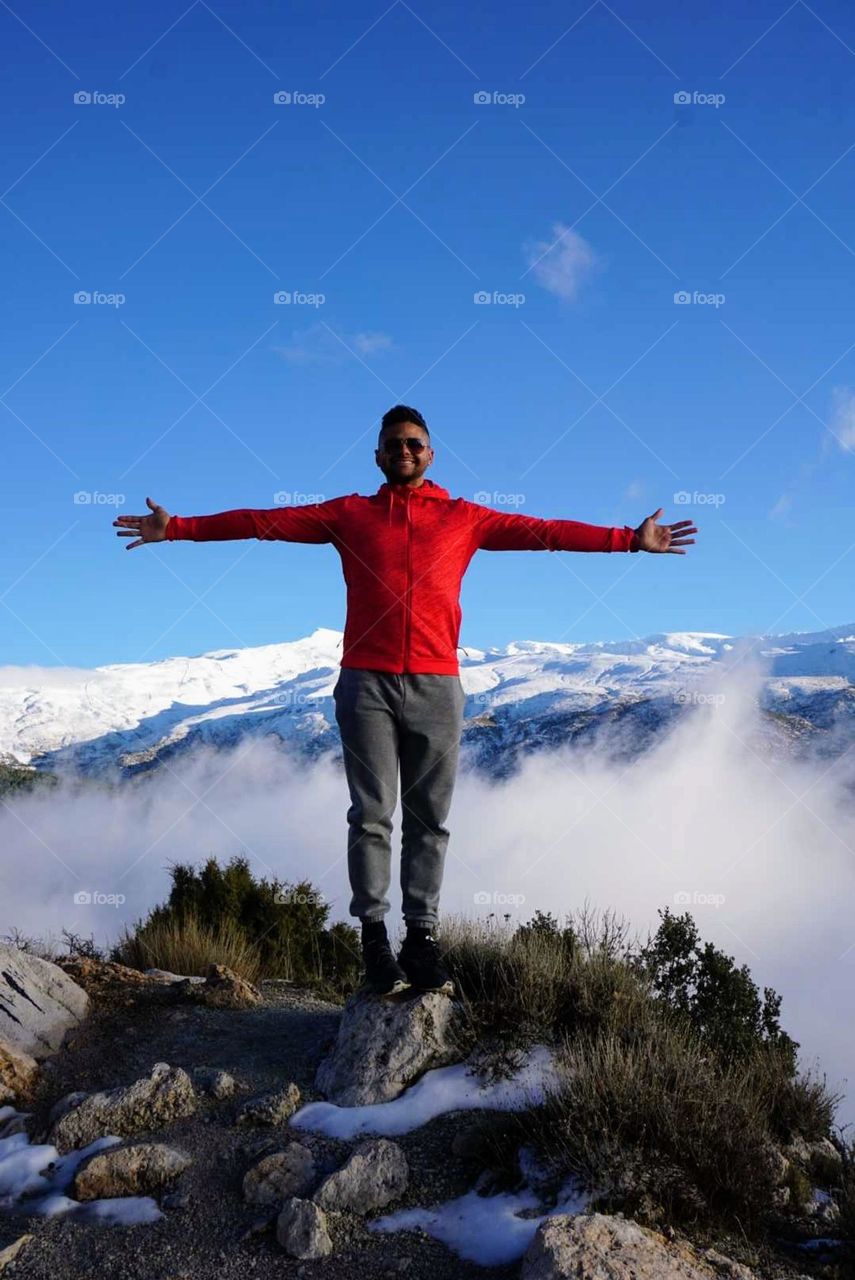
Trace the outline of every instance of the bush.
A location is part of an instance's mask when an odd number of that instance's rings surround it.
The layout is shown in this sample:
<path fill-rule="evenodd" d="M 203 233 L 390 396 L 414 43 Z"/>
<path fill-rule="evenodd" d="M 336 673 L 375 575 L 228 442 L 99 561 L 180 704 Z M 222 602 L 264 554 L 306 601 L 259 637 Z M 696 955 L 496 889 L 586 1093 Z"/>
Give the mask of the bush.
<path fill-rule="evenodd" d="M 675 918 L 667 907 L 660 913 L 661 923 L 655 937 L 631 960 L 638 971 L 651 981 L 654 990 L 667 1006 L 680 1014 L 723 1056 L 746 1057 L 759 1047 L 774 1049 L 785 1063 L 789 1076 L 795 1072 L 798 1044 L 782 1031 L 778 1022 L 781 999 L 771 988 L 765 988 L 762 1001 L 746 965 L 737 970 L 732 958 L 719 951 L 710 942 L 700 947 L 698 929 L 690 913 Z"/>
<path fill-rule="evenodd" d="M 552 916 L 538 912 L 530 923 L 512 929 L 509 924 L 477 923 L 451 916 L 442 926 L 443 950 L 466 1016 L 471 1043 L 487 1040 L 521 1049 L 537 1041 L 557 1042 L 565 1035 L 630 1023 L 650 998 L 648 984 L 621 959 L 626 929 L 608 912 L 599 923 L 595 914 L 583 909 L 576 922 L 561 927 Z"/>
<path fill-rule="evenodd" d="M 167 903 L 158 906 L 119 943 L 111 958 L 140 967 L 162 967 L 189 974 L 203 972 L 207 962 L 224 963 L 246 976 L 251 970 L 260 978 L 281 978 L 317 986 L 343 995 L 355 987 L 362 962 L 357 930 L 342 922 L 326 928 L 329 906 L 307 880 L 294 885 L 274 879 L 254 879 L 246 857 L 235 857 L 223 868 L 212 857 L 200 868 L 180 863 L 171 869 L 172 888 Z M 172 964 L 163 962 L 166 955 L 174 956 Z"/>
<path fill-rule="evenodd" d="M 148 921 L 131 933 L 126 930 L 113 952 L 113 959 L 128 966 L 140 969 L 157 968 L 183 975 L 204 975 L 211 964 L 223 964 L 254 985 L 262 973 L 258 949 L 249 943 L 242 929 L 231 919 L 225 918 L 216 929 L 206 926 L 192 911 L 181 915 L 153 914 Z"/>
<path fill-rule="evenodd" d="M 598 1036 L 586 1034 L 565 1043 L 558 1057 L 562 1086 L 542 1106 L 526 1114 L 524 1133 L 535 1137 L 545 1158 L 597 1194 L 600 1209 L 618 1208 L 653 1222 L 707 1223 L 718 1220 L 755 1224 L 769 1207 L 775 1187 L 774 1163 L 769 1158 L 770 1137 L 762 1103 L 762 1087 L 753 1071 L 743 1064 L 719 1062 L 699 1035 L 680 1022 L 651 1013 L 632 1038 L 610 1031 Z"/>
<path fill-rule="evenodd" d="M 480 1047 L 484 1074 L 505 1074 L 519 1064 L 519 1050 L 538 1042 L 553 1046 L 563 1084 L 541 1105 L 518 1112 L 499 1128 L 483 1125 L 492 1169 L 510 1169 L 520 1146 L 529 1145 L 556 1176 L 556 1186 L 570 1174 L 604 1193 L 605 1202 L 652 1221 L 756 1226 L 772 1204 L 777 1166 L 769 1147 L 801 1135 L 809 1141 L 828 1135 L 837 1100 L 821 1081 L 795 1074 L 795 1042 L 779 1027 L 780 998 L 769 988 L 760 996 L 748 973 L 709 945 L 701 947 L 691 916 L 676 921 L 667 913 L 658 934 L 642 948 L 628 942 L 625 928 L 608 912 L 600 922 L 586 910 L 564 924 L 542 911 L 520 927 L 451 917 L 442 930 L 443 947 L 467 1016 L 463 1043 Z"/>

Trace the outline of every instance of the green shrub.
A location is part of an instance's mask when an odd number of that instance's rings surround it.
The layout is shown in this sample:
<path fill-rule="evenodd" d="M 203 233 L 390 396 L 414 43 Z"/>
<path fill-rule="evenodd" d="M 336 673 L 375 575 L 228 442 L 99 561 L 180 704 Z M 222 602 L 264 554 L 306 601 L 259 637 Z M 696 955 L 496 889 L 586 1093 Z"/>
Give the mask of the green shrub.
<path fill-rule="evenodd" d="M 667 907 L 659 912 L 661 923 L 655 936 L 632 960 L 638 971 L 651 981 L 654 991 L 671 1008 L 686 1018 L 706 1040 L 725 1056 L 744 1057 L 761 1045 L 775 1049 L 786 1064 L 789 1075 L 795 1073 L 797 1044 L 779 1027 L 780 998 L 771 988 L 765 988 L 762 1000 L 746 966 L 737 969 L 733 960 L 708 942 L 701 948 L 697 926 L 689 913 L 675 918 Z"/>
<path fill-rule="evenodd" d="M 218 947 L 224 955 L 242 947 L 250 948 L 242 963 L 257 966 L 258 976 L 308 983 L 342 995 L 355 988 L 361 965 L 361 954 L 357 930 L 343 922 L 326 928 L 330 907 L 307 879 L 294 885 L 277 879 L 255 879 L 246 858 L 239 855 L 223 866 L 210 857 L 201 868 L 179 863 L 171 869 L 172 888 L 167 902 L 157 907 L 117 947 L 112 958 L 139 966 L 141 955 L 150 955 L 156 939 L 161 953 L 171 937 L 173 946 L 183 946 L 189 956 L 211 955 L 216 962 L 232 965 L 216 956 Z M 172 967 L 149 960 L 142 967 Z"/>
<path fill-rule="evenodd" d="M 696 1226 L 721 1223 L 757 1225 L 770 1205 L 775 1187 L 775 1166 L 769 1155 L 770 1134 L 764 1110 L 761 1082 L 744 1062 L 722 1063 L 686 1022 L 651 1010 L 632 1036 L 611 1029 L 599 1034 L 586 1032 L 567 1040 L 556 1055 L 561 1083 L 541 1105 L 518 1115 L 519 1140 L 534 1144 L 542 1161 L 565 1177 L 570 1173 L 595 1196 L 594 1207 L 606 1212 L 621 1211 L 660 1227 L 668 1223 Z"/>
<path fill-rule="evenodd" d="M 506 1171 L 514 1164 L 508 1144 L 531 1145 L 560 1182 L 570 1172 L 604 1193 L 606 1201 L 650 1221 L 757 1227 L 774 1200 L 776 1161 L 769 1156 L 771 1144 L 828 1136 L 838 1097 L 829 1093 L 824 1081 L 795 1073 L 795 1042 L 779 1027 L 780 998 L 768 987 L 761 998 L 748 972 L 709 945 L 701 947 L 692 917 L 675 920 L 667 912 L 655 939 L 642 948 L 628 941 L 625 927 L 608 912 L 600 922 L 585 909 L 563 924 L 542 911 L 521 926 L 451 916 L 442 926 L 442 944 L 466 1014 L 463 1043 L 479 1048 L 483 1074 L 504 1075 L 519 1065 L 519 1051 L 537 1042 L 550 1044 L 562 1065 L 563 1086 L 542 1106 L 525 1109 L 498 1132 L 485 1125 L 485 1146 L 493 1148 L 490 1168 Z"/>

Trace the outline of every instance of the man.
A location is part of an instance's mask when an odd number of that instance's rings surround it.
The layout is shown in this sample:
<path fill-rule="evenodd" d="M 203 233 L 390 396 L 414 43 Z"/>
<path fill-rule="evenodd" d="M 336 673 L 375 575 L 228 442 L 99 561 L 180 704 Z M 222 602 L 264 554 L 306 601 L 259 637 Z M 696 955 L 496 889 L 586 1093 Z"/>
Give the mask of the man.
<path fill-rule="evenodd" d="M 433 932 L 437 924 L 439 896 L 449 832 L 445 825 L 455 780 L 465 697 L 456 660 L 461 616 L 459 597 L 462 578 L 476 550 L 642 551 L 682 554 L 697 530 L 689 520 L 658 526 L 661 507 L 637 527 L 607 527 L 500 512 L 451 495 L 424 475 L 435 458 L 426 421 L 416 409 L 398 404 L 383 416 L 375 459 L 386 480 L 372 497 L 353 494 L 310 505 L 229 511 L 203 517 L 174 517 L 147 497 L 151 515 L 117 517 L 120 537 L 138 536 L 126 549 L 161 540 L 217 540 L 243 538 L 333 544 L 340 555 L 347 587 L 347 609 L 341 668 L 333 694 L 351 803 L 348 812 L 348 868 L 352 894 L 349 913 L 360 919 L 367 985 L 379 994 L 395 994 L 408 988 L 454 993 Z M 390 946 L 384 920 L 389 904 L 392 816 L 397 800 L 399 769 L 402 801 L 401 889 L 407 933 L 397 959 Z"/>

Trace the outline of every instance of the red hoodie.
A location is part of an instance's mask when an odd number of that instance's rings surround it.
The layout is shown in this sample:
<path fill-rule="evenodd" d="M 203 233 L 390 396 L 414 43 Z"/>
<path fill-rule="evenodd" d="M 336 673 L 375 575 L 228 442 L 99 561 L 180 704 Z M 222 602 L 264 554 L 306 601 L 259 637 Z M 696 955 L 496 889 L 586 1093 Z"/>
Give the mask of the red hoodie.
<path fill-rule="evenodd" d="M 270 509 L 238 509 L 207 516 L 169 518 L 165 538 L 201 541 L 252 538 L 319 544 L 332 543 L 340 555 L 347 589 L 347 610 L 341 666 L 404 673 L 459 674 L 457 651 L 462 614 L 458 600 L 463 576 L 476 550 L 638 551 L 638 538 L 632 527 L 609 527 L 502 512 L 460 498 L 451 499 L 447 490 L 426 478 L 419 487 L 384 482 L 374 496 L 352 494 L 319 503 Z"/>

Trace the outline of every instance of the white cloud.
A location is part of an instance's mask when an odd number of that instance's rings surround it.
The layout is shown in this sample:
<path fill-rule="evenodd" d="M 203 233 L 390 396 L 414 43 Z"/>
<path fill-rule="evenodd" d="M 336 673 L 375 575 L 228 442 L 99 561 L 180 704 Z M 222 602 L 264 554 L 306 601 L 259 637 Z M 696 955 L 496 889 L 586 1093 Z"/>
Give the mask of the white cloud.
<path fill-rule="evenodd" d="M 551 240 L 526 244 L 525 249 L 527 261 L 537 281 L 546 289 L 567 301 L 574 301 L 584 280 L 602 261 L 587 241 L 573 229 L 559 222 L 553 225 Z"/>
<path fill-rule="evenodd" d="M 688 718 L 631 765 L 599 752 L 565 750 L 526 757 L 517 776 L 499 782 L 463 771 L 455 789 L 440 914 L 460 912 L 482 918 L 491 910 L 525 920 L 539 908 L 559 915 L 589 903 L 595 911 L 614 910 L 642 934 L 658 927 L 657 909 L 666 905 L 693 914 L 702 937 L 748 966 L 758 987 L 771 986 L 782 995 L 781 1025 L 799 1041 L 805 1066 L 817 1055 L 832 1088 L 839 1088 L 855 1052 L 855 1024 L 839 1015 L 849 1000 L 855 954 L 850 896 L 855 824 L 845 769 L 772 757 L 763 745 L 767 731 L 754 706 L 758 673 L 744 667 L 711 688 L 723 701 L 702 701 Z M 168 895 L 168 864 L 246 853 L 256 873 L 295 881 L 307 876 L 332 904 L 331 918 L 350 921 L 346 852 L 347 787 L 342 771 L 329 758 L 315 762 L 309 773 L 261 739 L 226 753 L 200 751 L 139 785 L 81 789 L 63 784 L 48 795 L 10 796 L 0 810 L 0 934 L 15 925 L 28 934 L 58 933 L 63 926 L 104 942 Z M 396 810 L 390 934 L 400 929 L 399 804 Z M 78 889 L 126 896 L 122 905 L 77 905 L 72 898 Z M 855 1121 L 855 1090 L 851 1081 L 839 1121 Z"/>
<path fill-rule="evenodd" d="M 361 355 L 369 355 L 379 351 L 387 350 L 393 345 L 392 340 L 387 334 L 372 332 L 363 332 L 355 334 L 349 342 Z"/>
<path fill-rule="evenodd" d="M 354 353 L 364 356 L 387 350 L 393 346 L 391 337 L 380 332 L 360 331 L 353 335 L 341 334 L 339 339 L 329 327 L 319 322 L 300 330 L 293 330 L 288 345 L 274 347 L 275 351 L 291 364 L 299 365 L 320 364 L 341 364 L 355 358 Z"/>
<path fill-rule="evenodd" d="M 841 447 L 846 450 L 855 450 L 855 391 L 847 386 L 839 386 L 832 389 L 832 412 L 829 427 L 836 436 Z"/>
<path fill-rule="evenodd" d="M 792 507 L 793 503 L 792 495 L 787 493 L 782 493 L 768 513 L 769 519 L 779 519 L 788 514 Z"/>

